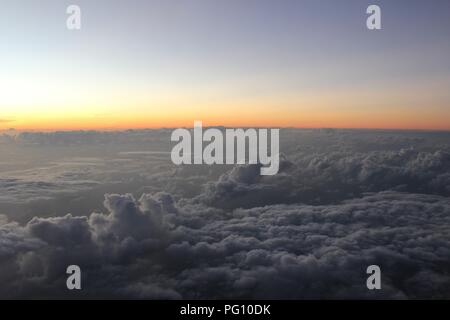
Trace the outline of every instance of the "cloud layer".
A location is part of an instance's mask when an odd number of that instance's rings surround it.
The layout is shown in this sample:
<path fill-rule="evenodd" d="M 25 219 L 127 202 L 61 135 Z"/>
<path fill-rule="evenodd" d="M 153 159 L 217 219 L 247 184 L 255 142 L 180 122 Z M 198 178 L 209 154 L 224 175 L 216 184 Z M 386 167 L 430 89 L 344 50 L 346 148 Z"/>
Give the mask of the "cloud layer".
<path fill-rule="evenodd" d="M 0 230 L 1 297 L 37 297 L 35 296 L 62 297 L 202 298 L 412 298 L 450 297 L 450 285 L 450 200 L 439 196 L 386 192 L 369 195 L 337 205 L 319 206 L 297 205 L 277 205 L 226 212 L 193 203 L 175 203 L 169 193 L 145 194 L 138 200 L 129 195 L 107 195 L 105 201 L 106 213 L 93 213 L 89 216 L 75 217 L 70 215 L 48 218 L 35 218 L 23 226 L 3 220 Z M 65 289 L 65 268 L 70 264 L 78 264 L 82 268 L 84 289 L 79 293 L 71 293 Z M 372 264 L 380 265 L 383 273 L 383 290 L 376 292 L 367 291 L 365 268 Z"/>
<path fill-rule="evenodd" d="M 274 176 L 259 176 L 259 166 L 189 166 L 173 167 L 166 159 L 165 132 L 135 131 L 116 133 L 81 132 L 44 134 L 34 133 L 11 137 L 2 146 L 7 158 L 16 151 L 18 155 L 0 163 L 0 210 L 7 215 L 0 215 L 0 298 L 167 298 L 171 299 L 226 298 L 401 298 L 450 298 L 450 135 L 438 133 L 359 132 L 330 130 L 284 130 L 282 135 L 280 173 Z M 366 267 L 372 264 L 380 265 L 382 273 L 382 291 L 369 291 L 366 287 Z M 78 264 L 82 270 L 82 291 L 66 290 L 66 266 Z M 19 161 L 29 159 L 29 154 L 34 155 L 33 167 Z M 39 208 L 39 214 L 24 213 L 28 207 Z"/>
<path fill-rule="evenodd" d="M 410 148 L 397 151 L 379 151 L 362 153 L 348 152 L 339 152 L 305 155 L 293 162 L 286 159 L 281 159 L 279 174 L 268 177 L 260 176 L 258 166 L 252 166 L 236 167 L 228 173 L 222 175 L 218 181 L 208 183 L 204 193 L 199 196 L 199 200 L 209 205 L 224 208 L 254 207 L 280 203 L 295 203 L 322 204 L 335 203 L 343 200 L 361 196 L 364 192 L 374 192 L 389 190 L 450 196 L 450 152 L 446 151 L 423 152 Z"/>

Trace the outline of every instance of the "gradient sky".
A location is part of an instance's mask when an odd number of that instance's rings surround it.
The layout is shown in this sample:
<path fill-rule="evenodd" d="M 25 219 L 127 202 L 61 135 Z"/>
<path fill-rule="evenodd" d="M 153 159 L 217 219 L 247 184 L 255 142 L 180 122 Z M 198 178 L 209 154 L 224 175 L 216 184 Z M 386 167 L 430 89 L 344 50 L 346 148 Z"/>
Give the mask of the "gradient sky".
<path fill-rule="evenodd" d="M 0 129 L 101 129 L 192 126 L 194 120 L 202 120 L 206 125 L 253 126 L 335 127 L 450 129 L 450 0 L 424 1 L 304 0 L 108 0 L 39 0 L 2 0 L 0 14 Z M 73 32 L 66 29 L 66 6 L 77 3 L 82 9 L 82 30 Z M 381 5 L 383 31 L 366 30 L 366 9 L 369 4 Z"/>

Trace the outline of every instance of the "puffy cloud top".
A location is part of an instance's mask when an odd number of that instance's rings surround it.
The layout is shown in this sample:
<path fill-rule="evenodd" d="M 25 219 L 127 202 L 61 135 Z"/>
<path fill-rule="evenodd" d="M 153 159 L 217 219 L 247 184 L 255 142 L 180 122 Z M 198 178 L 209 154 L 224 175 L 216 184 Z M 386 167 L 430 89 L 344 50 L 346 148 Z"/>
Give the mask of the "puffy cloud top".
<path fill-rule="evenodd" d="M 23 227 L 15 223 L 3 221 L 0 228 L 0 264 L 3 270 L 1 296 L 31 298 L 37 294 L 58 297 L 69 297 L 72 293 L 65 289 L 65 266 L 78 263 L 84 271 L 85 297 L 194 298 L 408 298 L 449 297 L 450 284 L 448 270 L 450 258 L 450 200 L 439 196 L 384 192 L 334 205 L 320 206 L 293 204 L 234 210 L 231 214 L 205 215 L 210 209 L 203 205 L 175 203 L 170 194 L 143 195 L 138 201 L 130 195 L 107 195 L 105 201 L 106 213 L 94 213 L 87 217 L 66 216 L 46 218 L 34 218 Z M 380 265 L 383 273 L 383 290 L 379 292 L 368 291 L 365 285 L 365 268 L 372 264 Z M 194 223 L 200 218 L 202 224 Z"/>

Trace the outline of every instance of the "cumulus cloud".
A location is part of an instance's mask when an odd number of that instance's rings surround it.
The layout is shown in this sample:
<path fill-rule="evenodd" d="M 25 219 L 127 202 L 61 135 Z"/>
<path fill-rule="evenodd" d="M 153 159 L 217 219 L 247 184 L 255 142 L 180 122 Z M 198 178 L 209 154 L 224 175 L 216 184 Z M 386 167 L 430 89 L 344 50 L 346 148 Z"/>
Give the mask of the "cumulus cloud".
<path fill-rule="evenodd" d="M 0 228 L 0 262 L 2 269 L 1 297 L 30 297 L 38 296 L 73 297 L 65 288 L 65 267 L 70 264 L 79 264 L 83 271 L 85 288 L 81 294 L 86 297 L 182 298 L 410 298 L 448 297 L 450 293 L 450 232 L 450 200 L 439 196 L 387 192 L 383 192 L 329 206 L 289 205 L 276 205 L 247 209 L 238 209 L 231 212 L 211 212 L 211 208 L 193 203 L 182 202 L 176 203 L 169 194 L 143 195 L 138 201 L 130 195 L 107 195 L 105 201 L 106 213 L 94 213 L 89 216 L 75 217 L 70 215 L 48 218 L 35 218 L 23 226 L 10 222 L 3 221 Z M 383 290 L 379 292 L 368 291 L 365 285 L 365 268 L 371 264 L 380 265 L 383 273 Z"/>
<path fill-rule="evenodd" d="M 247 208 L 282 203 L 298 203 L 319 204 L 336 203 L 343 200 L 361 196 L 364 192 L 374 192 L 389 190 L 450 196 L 450 152 L 441 150 L 425 152 L 410 148 L 396 151 L 378 151 L 361 153 L 349 152 L 336 152 L 306 155 L 299 157 L 293 156 L 297 160 L 291 161 L 285 157 L 280 160 L 280 173 L 274 176 L 259 176 L 257 165 L 236 167 L 230 172 L 223 174 L 217 181 L 206 184 L 205 191 L 199 196 L 198 200 L 212 206 L 229 209 L 242 207 Z"/>
<path fill-rule="evenodd" d="M 152 196 L 144 194 L 138 202 L 130 194 L 122 195 L 106 195 L 104 203 L 108 210 L 108 214 L 92 213 L 89 217 L 81 216 L 77 217 L 70 214 L 61 217 L 39 218 L 34 218 L 23 226 L 13 222 L 7 222 L 4 217 L 0 228 L 0 263 L 2 267 L 3 285 L 1 290 L 2 296 L 13 294 L 26 297 L 33 294 L 38 287 L 43 290 L 43 294 L 53 294 L 61 290 L 64 285 L 63 277 L 68 263 L 83 266 L 94 274 L 99 276 L 98 281 L 102 282 L 101 270 L 105 270 L 106 277 L 113 275 L 107 273 L 115 270 L 119 270 L 132 259 L 145 259 L 146 255 L 159 252 L 164 246 L 167 241 L 167 228 L 164 214 L 174 214 L 176 210 L 169 194 L 159 193 Z"/>
<path fill-rule="evenodd" d="M 164 159 L 165 154 L 135 152 L 147 148 L 154 132 L 143 130 L 117 134 L 125 143 L 114 143 L 114 133 L 81 133 L 25 136 L 11 138 L 21 152 L 41 150 L 46 166 L 11 172 L 10 163 L 0 162 L 0 167 L 8 172 L 0 182 L 0 223 L 0 298 L 166 298 L 171 299 L 230 298 L 450 298 L 450 161 L 449 136 L 443 133 L 356 132 L 345 130 L 283 130 L 280 143 L 283 154 L 278 175 L 261 177 L 258 165 L 242 166 L 173 166 Z M 17 200 L 12 215 L 2 203 L 15 197 L 23 203 L 46 194 L 56 206 L 41 206 L 37 217 L 24 219 Z M 369 291 L 366 287 L 366 267 L 372 264 L 380 265 L 382 272 L 382 291 Z M 82 268 L 82 291 L 66 290 L 66 266 L 76 264 Z M 71 190 L 79 199 L 72 203 L 57 192 Z M 97 139 L 92 149 L 72 147 L 79 144 L 88 145 L 88 139 Z M 61 149 L 64 159 L 52 159 Z M 118 194 L 107 193 L 101 206 L 104 190 L 112 190 Z M 90 183 L 100 184 L 94 193 Z M 70 214 L 72 207 L 79 210 Z"/>

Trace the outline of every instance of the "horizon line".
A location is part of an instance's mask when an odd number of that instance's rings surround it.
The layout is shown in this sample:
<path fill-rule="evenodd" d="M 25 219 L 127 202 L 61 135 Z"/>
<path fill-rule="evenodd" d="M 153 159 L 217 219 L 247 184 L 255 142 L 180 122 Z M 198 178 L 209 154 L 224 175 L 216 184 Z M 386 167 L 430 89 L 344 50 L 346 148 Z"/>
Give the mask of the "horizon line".
<path fill-rule="evenodd" d="M 450 129 L 416 128 L 401 128 L 363 127 L 311 127 L 289 126 L 235 126 L 213 125 L 202 126 L 206 129 L 209 128 L 238 129 L 278 129 L 317 130 L 353 130 L 376 131 L 382 131 L 425 132 L 450 132 Z M 119 132 L 134 131 L 157 130 L 173 130 L 181 128 L 184 129 L 194 129 L 194 126 L 181 126 L 179 127 L 140 127 L 118 128 L 77 128 L 59 129 L 55 128 L 49 129 L 32 128 L 28 129 L 24 129 L 10 128 L 0 129 L 0 133 L 15 132 L 23 133 L 26 132 L 41 132 L 45 133 L 66 132 Z"/>

